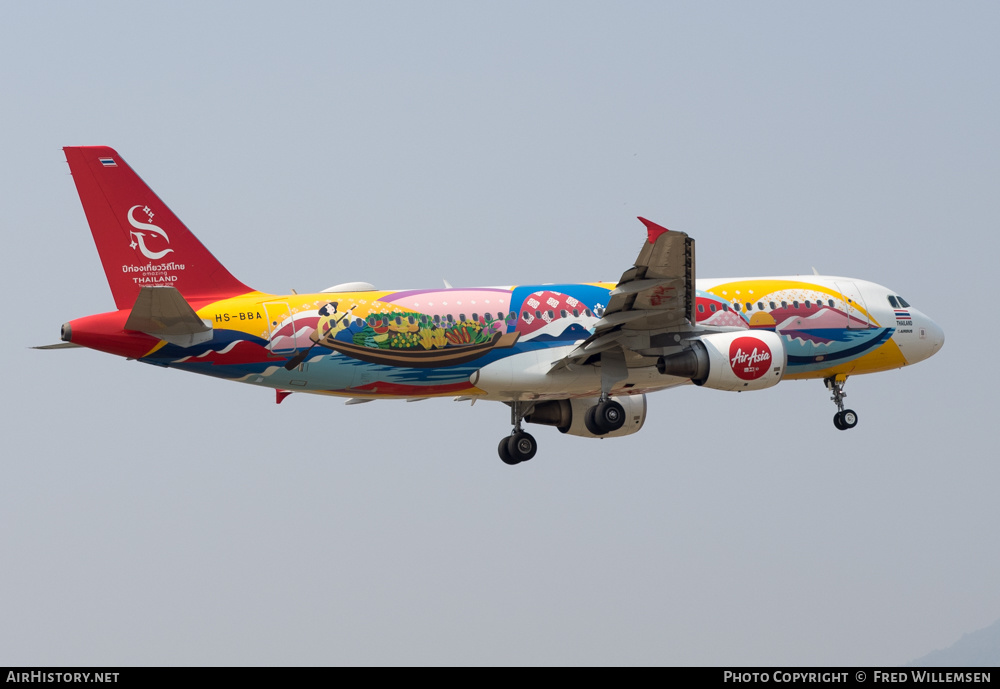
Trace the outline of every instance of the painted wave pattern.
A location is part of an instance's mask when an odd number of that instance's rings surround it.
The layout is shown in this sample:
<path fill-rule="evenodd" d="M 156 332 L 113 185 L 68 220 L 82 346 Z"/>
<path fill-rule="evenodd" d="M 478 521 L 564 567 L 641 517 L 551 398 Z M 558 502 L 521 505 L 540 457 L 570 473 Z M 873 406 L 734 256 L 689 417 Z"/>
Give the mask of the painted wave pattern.
<path fill-rule="evenodd" d="M 794 373 L 821 371 L 833 365 L 859 357 L 882 346 L 894 334 L 894 328 L 881 328 L 858 309 L 848 307 L 848 301 L 842 294 L 816 289 L 806 285 L 783 282 L 775 288 L 755 291 L 749 288 L 744 295 L 740 290 L 729 293 L 732 286 L 725 285 L 714 288 L 711 292 L 697 292 L 698 324 L 705 325 L 771 330 L 782 336 L 788 357 L 789 370 Z"/>
<path fill-rule="evenodd" d="M 550 285 L 490 289 L 412 291 L 388 294 L 369 303 L 344 304 L 315 302 L 316 309 L 299 311 L 271 324 L 269 340 L 237 330 L 216 329 L 213 340 L 198 353 L 168 343 L 142 360 L 215 376 L 283 387 L 348 394 L 415 396 L 422 394 L 454 394 L 473 389 L 468 379 L 476 369 L 511 354 L 577 342 L 590 335 L 608 299 L 608 289 L 591 285 Z M 864 321 L 844 307 L 844 297 L 787 287 L 754 296 L 749 308 L 729 295 L 700 291 L 696 295 L 697 323 L 704 326 L 773 330 L 784 338 L 790 368 L 800 371 L 815 371 L 871 351 L 885 343 L 894 331 Z M 491 340 L 495 333 L 519 333 L 517 343 L 507 349 L 488 349 L 472 362 L 433 368 L 414 368 L 361 361 L 318 345 L 317 329 L 336 340 L 392 353 L 438 349 L 444 352 Z M 310 369 L 308 377 L 283 367 L 294 354 L 310 348 L 310 354 L 303 363 Z M 752 308 L 771 303 L 775 308 Z"/>

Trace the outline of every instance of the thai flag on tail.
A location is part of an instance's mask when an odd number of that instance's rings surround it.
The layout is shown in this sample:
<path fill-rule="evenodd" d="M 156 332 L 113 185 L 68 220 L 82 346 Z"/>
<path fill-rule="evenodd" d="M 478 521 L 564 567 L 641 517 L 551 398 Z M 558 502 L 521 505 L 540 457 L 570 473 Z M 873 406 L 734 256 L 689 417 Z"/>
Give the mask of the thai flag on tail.
<path fill-rule="evenodd" d="M 112 158 L 99 158 L 101 164 L 105 167 L 117 167 L 116 161 Z"/>

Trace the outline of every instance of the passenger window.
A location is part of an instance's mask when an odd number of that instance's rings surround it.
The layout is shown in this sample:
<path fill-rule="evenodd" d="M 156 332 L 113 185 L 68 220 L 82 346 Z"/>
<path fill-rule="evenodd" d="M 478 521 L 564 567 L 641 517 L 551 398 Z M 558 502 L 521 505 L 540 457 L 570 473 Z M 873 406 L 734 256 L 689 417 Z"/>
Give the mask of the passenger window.
<path fill-rule="evenodd" d="M 783 300 L 784 301 L 781 301 L 782 308 L 787 308 L 787 302 Z"/>
<path fill-rule="evenodd" d="M 774 301 L 770 301 L 769 304 L 769 306 L 771 310 L 775 310 L 777 308 L 775 303 Z"/>
<path fill-rule="evenodd" d="M 806 300 L 804 303 L 805 308 L 807 309 L 811 309 L 811 304 L 809 300 Z"/>
<path fill-rule="evenodd" d="M 704 304 L 698 304 L 697 307 L 698 311 L 702 313 L 704 312 Z"/>
<path fill-rule="evenodd" d="M 588 317 L 592 317 L 592 312 L 588 309 L 585 310 L 585 315 Z"/>
<path fill-rule="evenodd" d="M 561 318 L 565 318 L 568 316 L 568 312 L 567 311 L 563 309 L 564 310 L 560 310 L 560 314 Z"/>
<path fill-rule="evenodd" d="M 828 303 L 829 307 L 833 308 L 835 305 L 834 300 L 832 299 L 828 299 Z"/>
<path fill-rule="evenodd" d="M 710 311 L 714 313 L 715 312 L 717 311 L 717 307 L 715 303 L 712 303 L 708 306 L 710 307 Z"/>
<path fill-rule="evenodd" d="M 798 308 L 799 304 L 798 300 L 793 300 L 793 307 L 797 309 Z"/>
<path fill-rule="evenodd" d="M 735 302 L 733 306 L 735 311 L 738 312 L 742 309 L 740 309 L 740 304 Z"/>
<path fill-rule="evenodd" d="M 763 311 L 764 309 L 763 302 L 758 302 L 757 305 L 758 310 L 759 310 Z"/>
<path fill-rule="evenodd" d="M 748 302 L 744 305 L 746 306 L 746 311 L 750 312 L 751 310 L 752 312 L 752 303 Z"/>

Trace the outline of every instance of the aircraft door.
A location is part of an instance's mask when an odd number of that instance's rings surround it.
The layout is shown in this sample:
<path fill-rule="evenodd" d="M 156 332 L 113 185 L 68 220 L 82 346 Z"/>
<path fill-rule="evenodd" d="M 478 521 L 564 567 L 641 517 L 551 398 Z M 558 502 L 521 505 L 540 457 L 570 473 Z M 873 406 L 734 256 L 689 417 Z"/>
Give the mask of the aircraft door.
<path fill-rule="evenodd" d="M 263 305 L 266 313 L 271 351 L 276 353 L 294 351 L 296 342 L 294 320 L 287 302 L 270 302 Z"/>
<path fill-rule="evenodd" d="M 847 281 L 843 281 L 835 283 L 838 289 L 844 297 L 845 305 L 845 309 L 848 317 L 846 326 L 850 329 L 866 329 L 870 327 L 868 316 L 867 308 L 862 295 L 855 283 Z"/>

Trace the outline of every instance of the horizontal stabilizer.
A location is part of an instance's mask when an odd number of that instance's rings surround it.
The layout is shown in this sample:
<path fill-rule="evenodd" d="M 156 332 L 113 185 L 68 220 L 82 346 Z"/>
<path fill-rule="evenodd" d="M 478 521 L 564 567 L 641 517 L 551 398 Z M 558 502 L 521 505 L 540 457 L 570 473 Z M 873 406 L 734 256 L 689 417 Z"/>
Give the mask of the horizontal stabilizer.
<path fill-rule="evenodd" d="M 143 286 L 129 316 L 124 329 L 141 332 L 179 346 L 188 347 L 211 340 L 213 328 L 210 323 L 199 318 L 193 309 L 177 289 L 170 286 Z"/>
<path fill-rule="evenodd" d="M 79 348 L 83 346 L 81 345 L 70 342 L 64 342 L 53 344 L 40 346 L 36 346 L 30 347 L 34 349 L 45 350 L 65 349 L 74 348 Z"/>

